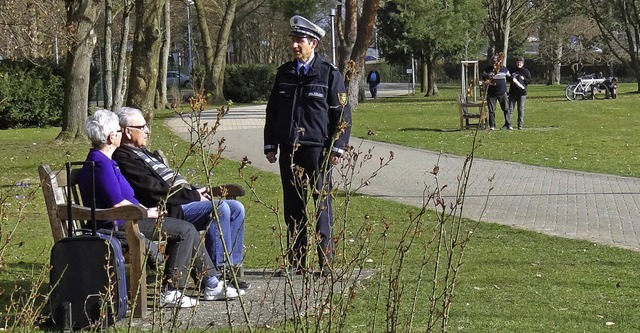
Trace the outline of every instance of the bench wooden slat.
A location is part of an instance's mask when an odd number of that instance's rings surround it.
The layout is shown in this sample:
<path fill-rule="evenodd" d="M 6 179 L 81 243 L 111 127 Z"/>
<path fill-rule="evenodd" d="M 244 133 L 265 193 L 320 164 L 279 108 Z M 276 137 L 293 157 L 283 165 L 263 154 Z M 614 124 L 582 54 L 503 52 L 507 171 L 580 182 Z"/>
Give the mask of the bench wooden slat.
<path fill-rule="evenodd" d="M 483 113 L 485 112 L 483 109 L 484 103 L 472 103 L 466 102 L 464 97 L 462 95 L 458 94 L 456 102 L 458 106 L 460 117 L 460 130 L 468 129 L 476 127 L 481 128 L 486 127 L 486 123 L 483 119 Z M 478 108 L 478 113 L 469 112 L 469 108 Z M 474 123 L 470 123 L 470 119 L 478 119 L 478 121 Z"/>

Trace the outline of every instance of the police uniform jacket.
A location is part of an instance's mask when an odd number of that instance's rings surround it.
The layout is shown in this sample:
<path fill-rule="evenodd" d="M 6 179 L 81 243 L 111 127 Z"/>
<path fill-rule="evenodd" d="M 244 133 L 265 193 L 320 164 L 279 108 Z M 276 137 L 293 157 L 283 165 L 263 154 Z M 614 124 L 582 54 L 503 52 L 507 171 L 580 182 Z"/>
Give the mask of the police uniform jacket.
<path fill-rule="evenodd" d="M 346 104 L 346 92 L 343 77 L 337 68 L 316 53 L 307 73 L 299 77 L 297 71 L 297 60 L 287 62 L 278 68 L 274 85 L 267 106 L 264 133 L 264 153 L 276 152 L 279 145 L 294 145 L 324 147 L 339 155 L 343 153 L 348 143 L 350 135 L 351 112 L 348 105 L 342 106 L 339 100 L 341 93 Z M 334 143 L 330 148 L 332 139 L 342 119 L 348 124 L 345 130 Z"/>

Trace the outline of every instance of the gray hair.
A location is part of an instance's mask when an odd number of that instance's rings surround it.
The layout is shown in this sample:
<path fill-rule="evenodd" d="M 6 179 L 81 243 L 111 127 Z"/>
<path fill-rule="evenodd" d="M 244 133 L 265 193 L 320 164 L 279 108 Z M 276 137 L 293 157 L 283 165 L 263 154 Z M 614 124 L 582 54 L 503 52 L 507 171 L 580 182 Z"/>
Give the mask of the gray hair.
<path fill-rule="evenodd" d="M 136 108 L 130 107 L 122 107 L 116 111 L 117 116 L 118 116 L 120 127 L 124 128 L 128 126 L 129 124 L 129 120 L 135 115 L 139 115 L 143 117 L 144 119 L 144 116 L 140 110 Z"/>
<path fill-rule="evenodd" d="M 85 133 L 91 142 L 93 148 L 99 149 L 106 145 L 108 136 L 112 133 L 120 130 L 120 126 L 118 122 L 118 118 L 115 113 L 105 109 L 101 109 L 96 111 L 86 119 Z"/>

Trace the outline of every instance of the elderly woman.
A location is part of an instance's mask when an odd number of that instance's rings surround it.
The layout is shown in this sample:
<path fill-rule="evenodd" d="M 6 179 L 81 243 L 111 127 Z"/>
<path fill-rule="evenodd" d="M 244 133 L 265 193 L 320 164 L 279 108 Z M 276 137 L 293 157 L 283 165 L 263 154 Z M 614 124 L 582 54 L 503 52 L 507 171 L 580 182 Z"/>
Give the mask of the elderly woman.
<path fill-rule="evenodd" d="M 186 285 L 186 279 L 192 256 L 195 254 L 193 271 L 196 283 L 201 283 L 204 300 L 219 300 L 236 298 L 240 295 L 236 289 L 226 286 L 224 282 L 218 280 L 219 273 L 208 256 L 201 247 L 199 234 L 192 224 L 184 221 L 172 218 L 163 218 L 161 224 L 160 231 L 168 242 L 167 247 L 168 258 L 165 264 L 163 283 L 164 290 L 161 299 L 161 303 L 166 306 L 172 306 L 185 308 L 194 306 L 198 303 L 197 299 L 183 295 L 180 291 Z M 86 133 L 92 144 L 86 160 L 95 162 L 95 196 L 97 208 L 107 208 L 125 205 L 139 205 L 132 188 L 120 172 L 118 165 L 111 157 L 116 148 L 121 144 L 122 132 L 115 114 L 107 110 L 98 110 L 86 120 Z M 159 216 L 157 208 L 147 208 L 148 218 L 138 222 L 141 231 L 148 239 L 158 239 L 159 235 L 156 229 L 156 220 Z M 79 176 L 80 190 L 84 202 L 88 202 L 91 198 L 90 186 L 91 178 L 90 170 L 85 166 L 81 171 Z M 123 227 L 124 221 L 99 221 L 98 228 L 118 228 Z"/>

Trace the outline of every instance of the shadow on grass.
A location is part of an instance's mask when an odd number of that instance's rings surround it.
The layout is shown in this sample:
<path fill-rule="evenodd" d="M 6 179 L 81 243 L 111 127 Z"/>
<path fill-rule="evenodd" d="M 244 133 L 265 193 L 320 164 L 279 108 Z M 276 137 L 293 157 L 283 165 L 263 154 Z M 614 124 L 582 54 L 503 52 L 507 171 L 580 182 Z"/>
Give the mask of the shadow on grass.
<path fill-rule="evenodd" d="M 436 102 L 455 102 L 455 98 L 439 96 L 434 97 L 432 96 L 427 97 L 421 96 L 397 96 L 395 97 L 381 97 L 374 100 L 368 100 L 364 103 L 381 104 L 406 103 L 413 103 Z"/>
<path fill-rule="evenodd" d="M 34 278 L 46 268 L 44 264 L 20 262 L 21 263 L 5 263 L 3 269 L 4 274 L 0 274 L 0 293 L 4 296 L 0 298 L 0 308 L 5 309 L 10 305 L 10 302 L 20 296 L 29 293 L 33 287 L 37 287 L 42 294 L 47 294 L 49 287 L 46 282 L 39 286 L 32 286 L 31 284 L 38 279 Z M 16 290 L 18 290 L 18 294 L 14 294 Z M 11 274 L 7 274 L 7 272 L 11 272 Z"/>
<path fill-rule="evenodd" d="M 411 127 L 409 128 L 401 128 L 397 130 L 400 131 L 406 131 L 427 132 L 438 132 L 442 133 L 457 132 L 464 132 L 458 128 L 419 128 Z M 467 130 L 470 131 L 474 131 L 472 130 Z"/>

